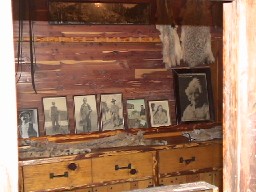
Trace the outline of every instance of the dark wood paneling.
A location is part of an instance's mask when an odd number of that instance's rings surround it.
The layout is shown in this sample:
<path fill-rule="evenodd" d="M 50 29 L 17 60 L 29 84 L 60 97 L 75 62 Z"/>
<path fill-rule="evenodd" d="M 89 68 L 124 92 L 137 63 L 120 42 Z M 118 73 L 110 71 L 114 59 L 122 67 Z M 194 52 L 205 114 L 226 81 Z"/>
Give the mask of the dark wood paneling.
<path fill-rule="evenodd" d="M 222 16 L 223 12 L 222 7 L 222 1 L 214 1 L 206 0 L 202 1 L 180 0 L 149 0 L 153 6 L 152 10 L 154 17 L 151 24 L 160 24 L 183 25 L 200 25 L 217 26 L 222 27 Z M 32 14 L 33 20 L 38 21 L 48 21 L 48 0 L 31 0 Z M 28 18 L 28 4 L 29 0 L 22 0 L 24 1 L 16 0 L 12 0 L 13 4 L 13 16 L 14 20 L 19 20 L 19 2 L 23 2 L 22 12 L 26 21 Z M 105 0 L 111 2 L 142 2 L 142 0 Z M 97 0 L 91 0 L 92 2 Z"/>
<path fill-rule="evenodd" d="M 74 111 L 73 96 L 78 95 L 95 94 L 99 102 L 100 94 L 109 93 L 122 93 L 124 105 L 126 99 L 143 98 L 147 101 L 165 99 L 169 100 L 171 119 L 174 126 L 176 124 L 175 103 L 172 69 L 165 69 L 162 57 L 162 43 L 159 37 L 160 34 L 155 25 L 51 25 L 46 21 L 39 21 L 33 22 L 34 43 L 36 64 L 35 67 L 35 85 L 37 94 L 33 91 L 32 82 L 30 60 L 30 50 L 28 21 L 23 21 L 23 32 L 22 51 L 27 63 L 25 64 L 16 65 L 17 93 L 17 100 L 18 108 L 38 108 L 40 135 L 44 136 L 44 118 L 42 102 L 42 97 L 57 96 L 67 96 L 68 112 L 71 133 L 74 133 Z M 216 122 L 222 122 L 222 31 L 212 19 L 210 23 L 211 14 L 220 13 L 219 4 L 211 4 L 204 2 L 198 8 L 208 8 L 201 13 L 208 15 L 205 21 L 199 20 L 204 24 L 213 26 L 211 30 L 212 36 L 212 46 L 213 52 L 216 62 L 211 65 L 213 90 L 215 106 Z M 160 6 L 167 6 L 173 8 L 176 23 L 183 23 L 188 24 L 192 13 L 197 7 L 193 5 L 193 9 L 189 10 L 187 1 L 171 1 L 162 1 Z M 18 38 L 18 21 L 14 21 L 14 30 L 15 56 L 17 58 Z M 45 5 L 44 0 L 40 0 L 36 6 L 43 10 Z M 170 130 L 177 129 L 173 126 L 170 126 Z M 214 6 L 216 8 L 214 12 L 211 11 Z"/>

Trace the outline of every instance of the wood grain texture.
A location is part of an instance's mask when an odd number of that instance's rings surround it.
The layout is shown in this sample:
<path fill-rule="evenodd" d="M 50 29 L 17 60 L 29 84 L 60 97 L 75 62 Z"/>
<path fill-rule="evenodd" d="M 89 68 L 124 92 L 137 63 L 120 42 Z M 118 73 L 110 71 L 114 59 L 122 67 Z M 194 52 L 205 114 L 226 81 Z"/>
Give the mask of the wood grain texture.
<path fill-rule="evenodd" d="M 222 145 L 218 144 L 191 148 L 186 148 L 167 150 L 163 150 L 159 152 L 159 161 L 160 165 L 159 170 L 160 177 L 172 172 L 179 172 L 191 170 L 208 168 L 213 167 L 222 167 L 222 160 L 221 156 L 222 152 Z M 182 162 L 180 162 L 180 158 L 182 158 Z M 185 160 L 187 160 L 190 162 L 185 162 Z M 194 160 L 191 159 L 194 157 Z"/>
<path fill-rule="evenodd" d="M 73 97 L 79 95 L 95 94 L 98 102 L 101 94 L 108 93 L 123 93 L 123 103 L 125 104 L 126 99 L 145 98 L 146 103 L 151 100 L 168 100 L 169 104 L 172 124 L 176 125 L 175 99 L 172 73 L 171 69 L 166 69 L 162 57 L 162 43 L 159 38 L 160 32 L 156 29 L 155 25 L 49 25 L 47 21 L 40 20 L 33 22 L 34 41 L 36 65 L 35 66 L 35 85 L 37 93 L 35 95 L 32 85 L 29 44 L 28 39 L 29 35 L 28 26 L 28 21 L 24 21 L 22 48 L 25 64 L 16 65 L 17 95 L 17 103 L 19 109 L 28 108 L 37 108 L 39 117 L 39 128 L 40 136 L 45 136 L 44 123 L 44 114 L 42 102 L 42 98 L 53 96 L 67 96 L 67 101 L 70 134 L 75 134 L 74 104 Z M 216 63 L 211 66 L 213 73 L 212 78 L 216 117 L 216 122 L 221 122 L 222 118 L 222 90 L 222 84 L 220 71 L 222 63 L 221 55 L 222 37 L 222 31 L 218 28 L 212 26 L 211 30 L 212 36 L 212 47 Z M 18 22 L 14 21 L 14 34 L 15 56 L 17 56 L 18 40 Z M 184 4 L 175 3 L 176 8 L 182 5 L 185 5 L 178 10 L 186 10 L 186 3 L 184 0 Z M 43 0 L 37 6 L 44 6 Z M 126 109 L 124 109 L 124 114 L 126 118 Z M 201 6 L 210 6 L 207 3 Z M 172 125 L 170 128 L 176 129 Z"/>
<path fill-rule="evenodd" d="M 101 183 L 106 181 L 125 180 L 148 179 L 153 178 L 154 174 L 153 173 L 153 166 L 154 164 L 153 159 L 154 153 L 152 152 L 145 152 L 147 153 L 130 154 L 119 156 L 111 157 L 101 157 L 92 159 L 92 174 L 93 182 L 96 183 Z M 115 169 L 116 166 L 123 168 L 125 169 Z M 131 169 L 137 172 L 134 174 L 131 173 Z M 132 168 L 125 168 L 130 164 Z"/>
<path fill-rule="evenodd" d="M 29 191 L 33 189 L 41 191 L 47 190 L 52 191 L 58 191 L 71 189 L 76 190 L 82 189 L 89 190 L 91 187 L 103 191 L 114 189 L 122 191 L 123 188 L 130 187 L 129 189 L 136 189 L 157 186 L 160 184 L 171 182 L 172 179 L 177 178 L 178 183 L 183 181 L 190 182 L 202 180 L 207 181 L 213 184 L 221 183 L 220 173 L 222 166 L 221 150 L 222 141 L 218 140 L 204 142 L 181 142 L 177 144 L 161 146 L 143 146 L 103 149 L 96 150 L 89 153 L 57 157 L 23 160 L 18 163 L 23 168 L 25 183 L 24 181 L 25 191 Z M 187 165 L 183 164 L 179 166 L 180 163 L 172 160 L 176 159 L 179 162 L 180 154 L 176 151 L 183 151 L 182 155 L 186 156 L 195 155 L 197 161 Z M 167 150 L 170 154 L 166 158 L 162 159 L 163 155 Z M 70 164 L 75 164 L 75 170 L 70 169 Z M 136 174 L 132 174 L 131 169 L 137 170 Z M 163 172 L 163 166 L 165 171 L 169 174 L 158 174 Z M 60 177 L 49 178 L 53 174 Z M 64 176 L 64 172 L 68 172 L 68 177 Z M 45 185 L 37 184 L 39 180 Z M 116 169 L 116 166 L 121 167 L 121 169 Z"/>
<path fill-rule="evenodd" d="M 37 165 L 31 166 L 23 166 L 24 182 L 24 191 L 38 191 L 46 189 L 51 190 L 58 188 L 68 189 L 73 187 L 71 186 L 86 186 L 92 182 L 91 171 L 91 160 L 80 160 L 76 161 L 69 162 L 69 161 L 50 164 Z M 77 166 L 75 170 L 72 170 L 67 167 L 71 164 Z"/>
<path fill-rule="evenodd" d="M 256 84 L 255 68 L 256 64 L 255 50 L 256 51 L 255 41 L 256 29 L 252 18 L 256 18 L 256 3 L 252 0 L 240 0 L 224 5 L 224 117 L 224 173 L 224 191 L 230 192 L 237 191 L 255 191 L 256 187 L 255 182 L 256 175 L 255 162 L 255 146 L 255 125 L 256 119 L 255 112 L 256 94 L 255 96 Z"/>

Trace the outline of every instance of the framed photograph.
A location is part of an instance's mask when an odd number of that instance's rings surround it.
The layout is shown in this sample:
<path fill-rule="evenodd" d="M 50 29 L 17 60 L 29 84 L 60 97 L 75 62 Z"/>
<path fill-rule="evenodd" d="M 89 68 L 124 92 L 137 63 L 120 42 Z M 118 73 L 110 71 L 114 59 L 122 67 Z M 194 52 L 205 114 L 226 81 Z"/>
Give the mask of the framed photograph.
<path fill-rule="evenodd" d="M 103 131 L 108 130 L 123 129 L 124 127 L 123 107 L 122 98 L 122 94 L 102 94 L 100 100 L 100 118 L 101 130 Z"/>
<path fill-rule="evenodd" d="M 26 138 L 37 137 L 39 136 L 38 121 L 38 110 L 35 108 L 28 108 L 30 109 L 25 109 L 19 110 L 17 114 L 18 116 L 18 134 L 19 138 Z"/>
<path fill-rule="evenodd" d="M 194 68 L 192 69 L 175 69 L 173 70 L 175 86 L 176 104 L 176 114 L 178 122 L 187 122 L 214 121 L 214 117 L 213 98 L 211 82 L 210 68 Z"/>
<path fill-rule="evenodd" d="M 75 117 L 76 127 L 76 133 L 86 133 L 95 131 L 99 131 L 98 124 L 98 117 L 96 101 L 96 96 L 94 95 L 85 95 L 83 96 L 74 96 Z"/>
<path fill-rule="evenodd" d="M 44 128 L 45 126 L 46 135 L 66 134 L 68 134 L 70 133 L 69 128 L 68 116 L 67 105 L 66 97 L 62 96 L 64 97 L 51 97 L 43 98 L 44 118 L 45 116 Z"/>
<path fill-rule="evenodd" d="M 158 101 L 150 101 L 148 102 L 150 111 L 150 117 L 151 127 L 154 127 L 167 126 L 171 125 L 171 122 L 169 108 L 169 104 L 168 100 L 160 100 Z"/>
<path fill-rule="evenodd" d="M 127 101 L 127 120 L 128 128 L 148 128 L 147 113 L 145 105 L 145 100 L 143 99 L 130 99 L 128 100 Z"/>
<path fill-rule="evenodd" d="M 48 3 L 49 23 L 52 24 L 108 24 L 150 24 L 154 18 L 155 6 L 153 5 L 154 1 L 150 0 L 142 0 L 138 1 L 132 0 L 121 0 L 117 1 L 113 0 L 93 0 L 89 1 L 85 0 L 49 0 Z"/>

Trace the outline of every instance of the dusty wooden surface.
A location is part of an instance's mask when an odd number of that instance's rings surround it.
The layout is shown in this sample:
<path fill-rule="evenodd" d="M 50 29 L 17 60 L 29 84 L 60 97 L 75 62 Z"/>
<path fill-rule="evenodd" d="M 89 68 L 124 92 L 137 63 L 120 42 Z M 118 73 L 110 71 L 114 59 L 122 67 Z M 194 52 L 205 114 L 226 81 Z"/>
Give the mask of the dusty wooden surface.
<path fill-rule="evenodd" d="M 255 55 L 256 47 L 256 29 L 254 19 L 256 16 L 256 2 L 253 0 L 239 0 L 229 4 L 225 4 L 224 7 L 224 116 L 224 186 L 224 191 L 228 192 L 251 191 L 255 191 L 256 187 L 256 170 L 255 161 L 256 147 L 255 143 L 256 111 L 256 97 L 255 93 L 256 87 L 256 78 L 255 74 L 256 68 L 256 59 Z"/>
<path fill-rule="evenodd" d="M 206 182 L 192 182 L 194 183 L 189 183 L 177 185 L 173 185 L 161 187 L 159 187 L 148 189 L 132 190 L 135 192 L 178 192 L 201 192 L 219 192 L 218 187 L 217 187 Z"/>

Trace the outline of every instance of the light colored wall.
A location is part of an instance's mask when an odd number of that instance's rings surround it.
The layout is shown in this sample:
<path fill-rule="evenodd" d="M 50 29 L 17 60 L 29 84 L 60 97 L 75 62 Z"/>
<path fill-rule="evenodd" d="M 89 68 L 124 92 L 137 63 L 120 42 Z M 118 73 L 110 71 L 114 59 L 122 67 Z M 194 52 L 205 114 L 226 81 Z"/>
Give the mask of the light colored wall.
<path fill-rule="evenodd" d="M 1 25 L 0 46 L 1 53 L 0 54 L 0 72 L 1 70 L 0 80 L 1 84 L 0 85 L 1 90 L 0 103 L 1 134 L 0 145 L 0 192 L 14 192 L 18 191 L 18 163 L 17 140 L 17 124 L 16 115 L 17 111 L 16 106 L 16 96 L 15 73 L 14 57 L 13 40 L 13 29 L 12 20 L 11 1 L 0 1 L 0 10 L 1 14 L 0 21 Z"/>

